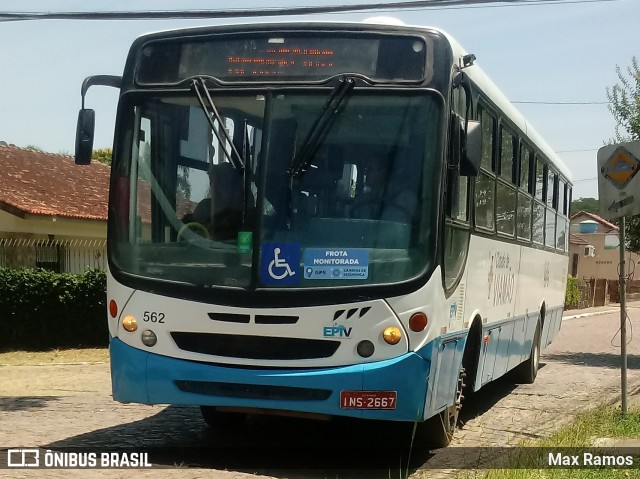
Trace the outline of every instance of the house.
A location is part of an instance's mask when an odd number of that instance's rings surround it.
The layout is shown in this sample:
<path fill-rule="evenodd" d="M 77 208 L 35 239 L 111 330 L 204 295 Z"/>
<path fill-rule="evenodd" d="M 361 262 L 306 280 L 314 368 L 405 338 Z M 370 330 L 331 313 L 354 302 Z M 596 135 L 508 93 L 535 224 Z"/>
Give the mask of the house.
<path fill-rule="evenodd" d="M 619 227 L 595 214 L 582 211 L 571 216 L 570 222 L 569 275 L 582 279 L 600 279 L 615 280 L 619 279 L 618 266 L 620 262 L 619 241 Z M 627 260 L 637 263 L 640 259 L 640 255 L 634 253 L 626 252 Z"/>
<path fill-rule="evenodd" d="M 81 272 L 91 267 L 106 268 L 106 232 L 110 167 L 97 162 L 84 166 L 75 165 L 73 157 L 23 149 L 0 141 L 0 267 L 40 267 L 60 272 Z"/>

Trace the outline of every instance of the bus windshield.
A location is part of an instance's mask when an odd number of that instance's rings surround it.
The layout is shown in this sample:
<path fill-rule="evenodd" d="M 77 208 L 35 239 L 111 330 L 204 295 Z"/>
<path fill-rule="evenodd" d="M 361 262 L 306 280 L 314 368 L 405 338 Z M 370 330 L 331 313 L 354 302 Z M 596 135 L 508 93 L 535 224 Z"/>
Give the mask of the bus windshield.
<path fill-rule="evenodd" d="M 434 263 L 437 208 L 441 164 L 437 160 L 440 106 L 437 96 L 426 91 L 350 90 L 317 132 L 330 89 L 283 90 L 277 91 L 224 92 L 210 89 L 211 102 L 200 102 L 195 92 L 127 93 L 120 112 L 124 128 L 119 139 L 120 153 L 113 167 L 109 234 L 111 265 L 117 270 L 151 280 L 183 283 L 205 288 L 232 287 L 249 290 L 260 288 L 311 288 L 378 285 L 405 281 L 421 274 Z M 302 149 L 306 149 L 302 165 L 292 165 Z"/>

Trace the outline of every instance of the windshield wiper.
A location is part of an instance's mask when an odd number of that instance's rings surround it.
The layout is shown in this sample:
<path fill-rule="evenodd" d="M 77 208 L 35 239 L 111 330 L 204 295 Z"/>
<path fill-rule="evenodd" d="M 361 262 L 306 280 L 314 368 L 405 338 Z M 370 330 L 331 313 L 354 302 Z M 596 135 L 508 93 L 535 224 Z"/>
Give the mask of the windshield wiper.
<path fill-rule="evenodd" d="M 213 132 L 219 141 L 220 147 L 225 155 L 236 169 L 244 170 L 245 166 L 245 159 L 241 157 L 236 148 L 224 125 L 223 121 L 217 110 L 206 86 L 205 80 L 200 77 L 192 80 L 192 86 Z M 225 142 L 229 142 L 232 152 L 229 153 L 224 146 Z M 216 128 L 214 121 L 215 119 L 221 127 Z M 213 112 L 213 118 L 209 113 L 209 109 Z M 207 104 L 205 104 L 205 97 L 207 100 Z"/>
<path fill-rule="evenodd" d="M 292 165 L 289 173 L 291 178 L 296 176 L 300 176 L 308 167 L 311 160 L 322 138 L 335 119 L 340 106 L 347 95 L 353 88 L 355 84 L 354 78 L 349 76 L 344 76 L 332 91 L 323 108 L 323 110 L 312 126 L 303 142 L 299 152 L 295 156 L 292 161 Z"/>

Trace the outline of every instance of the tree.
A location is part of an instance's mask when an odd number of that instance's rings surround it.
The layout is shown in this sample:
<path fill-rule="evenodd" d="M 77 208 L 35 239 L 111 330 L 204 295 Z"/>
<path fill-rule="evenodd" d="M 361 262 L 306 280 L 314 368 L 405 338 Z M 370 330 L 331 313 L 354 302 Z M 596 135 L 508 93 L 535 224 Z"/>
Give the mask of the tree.
<path fill-rule="evenodd" d="M 101 148 L 103 149 L 94 150 L 92 153 L 92 159 L 104 164 L 111 166 L 112 158 L 112 148 Z"/>
<path fill-rule="evenodd" d="M 616 67 L 616 72 L 620 82 L 606 91 L 607 97 L 610 103 L 608 107 L 616 122 L 615 142 L 640 141 L 640 68 L 637 59 L 634 55 L 630 66 L 623 72 L 619 66 Z M 627 217 L 626 222 L 627 249 L 636 252 L 640 252 L 640 216 Z"/>
<path fill-rule="evenodd" d="M 595 214 L 599 214 L 599 204 L 598 200 L 594 198 L 589 197 L 587 198 L 579 198 L 571 202 L 570 211 L 572 215 L 581 211 L 583 211 Z"/>
<path fill-rule="evenodd" d="M 606 90 L 607 97 L 610 103 L 608 107 L 616 122 L 616 142 L 640 140 L 640 70 L 636 56 L 632 57 L 632 65 L 623 73 L 619 66 L 616 67 L 616 72 L 620 82 L 611 88 Z"/>

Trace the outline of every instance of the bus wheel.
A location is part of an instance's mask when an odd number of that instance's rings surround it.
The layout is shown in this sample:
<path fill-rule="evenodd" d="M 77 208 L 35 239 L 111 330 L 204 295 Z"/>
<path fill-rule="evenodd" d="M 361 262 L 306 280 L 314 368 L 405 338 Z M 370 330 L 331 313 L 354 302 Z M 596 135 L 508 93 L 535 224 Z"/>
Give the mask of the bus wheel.
<path fill-rule="evenodd" d="M 540 357 L 540 338 L 541 334 L 540 327 L 540 323 L 538 323 L 536 329 L 529 358 L 514 369 L 514 377 L 516 382 L 524 384 L 531 384 L 535 381 L 539 367 Z"/>
<path fill-rule="evenodd" d="M 462 406 L 462 401 L 463 397 L 462 392 L 465 386 L 465 369 L 461 367 L 457 384 L 456 396 L 454 404 L 422 423 L 417 425 L 416 436 L 416 442 L 419 447 L 432 448 L 440 448 L 448 446 L 452 439 L 456 429 L 460 410 Z"/>
<path fill-rule="evenodd" d="M 241 425 L 246 418 L 246 414 L 238 412 L 232 412 L 220 410 L 212 406 L 200 406 L 202 416 L 205 422 L 210 428 L 219 429 L 230 429 Z"/>

